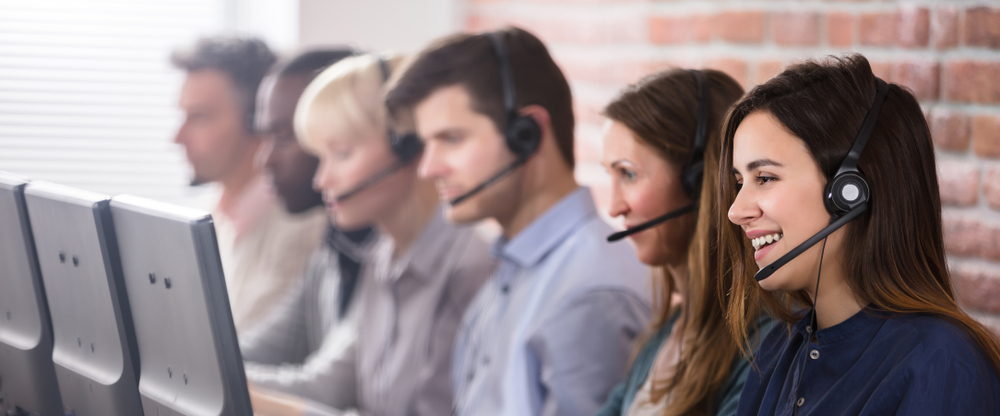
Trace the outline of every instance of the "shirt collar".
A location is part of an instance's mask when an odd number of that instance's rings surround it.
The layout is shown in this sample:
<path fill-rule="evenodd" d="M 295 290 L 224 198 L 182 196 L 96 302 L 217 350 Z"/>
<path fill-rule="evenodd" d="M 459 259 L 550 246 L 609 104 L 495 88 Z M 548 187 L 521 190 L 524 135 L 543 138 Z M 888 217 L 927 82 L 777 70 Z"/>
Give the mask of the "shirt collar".
<path fill-rule="evenodd" d="M 420 279 L 425 279 L 433 276 L 435 272 L 448 265 L 441 264 L 444 258 L 450 251 L 448 245 L 454 242 L 456 227 L 450 224 L 445 220 L 443 207 L 439 206 L 428 223 L 406 251 L 395 260 L 390 262 L 388 277 L 395 282 L 403 273 L 409 271 L 408 275 Z M 391 240 L 386 236 L 385 243 L 381 249 L 385 258 L 391 258 L 394 247 Z"/>
<path fill-rule="evenodd" d="M 831 327 L 816 331 L 816 337 L 819 344 L 829 344 L 838 342 L 852 338 L 853 336 L 866 330 L 872 330 L 879 327 L 890 314 L 869 305 L 844 321 Z M 795 332 L 807 337 L 808 332 L 807 328 L 811 325 L 814 310 L 810 309 L 798 323 L 794 327 Z"/>
<path fill-rule="evenodd" d="M 525 268 L 534 266 L 540 262 L 542 258 L 568 237 L 583 222 L 597 215 L 596 209 L 589 188 L 583 187 L 578 187 L 537 218 L 516 236 L 511 241 L 502 236 L 497 239 L 490 251 L 496 259 L 502 257 L 512 261 L 521 267 Z"/>

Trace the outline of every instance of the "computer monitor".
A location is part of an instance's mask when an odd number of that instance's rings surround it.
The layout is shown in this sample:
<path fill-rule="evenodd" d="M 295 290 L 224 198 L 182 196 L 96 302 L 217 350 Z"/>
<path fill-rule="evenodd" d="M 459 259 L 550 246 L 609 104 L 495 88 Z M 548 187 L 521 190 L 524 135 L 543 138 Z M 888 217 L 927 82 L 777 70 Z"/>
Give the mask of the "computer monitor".
<path fill-rule="evenodd" d="M 65 413 L 77 416 L 130 416 L 143 415 L 138 392 L 138 359 L 129 306 L 122 278 L 115 235 L 107 196 L 54 184 L 36 181 L 28 184 L 25 190 L 25 200 L 52 322 L 54 344 L 52 357 Z"/>
<path fill-rule="evenodd" d="M 141 366 L 139 386 L 143 408 L 147 415 L 252 415 L 252 410 L 219 254 L 212 217 L 208 213 L 132 196 L 125 195 L 112 198 L 111 209 L 121 253 L 122 266 L 136 330 Z"/>
<path fill-rule="evenodd" d="M 53 345 L 50 319 L 24 199 L 24 189 L 29 179 L 0 171 L 0 412 L 5 415 L 63 416 L 63 411 L 52 358 Z"/>

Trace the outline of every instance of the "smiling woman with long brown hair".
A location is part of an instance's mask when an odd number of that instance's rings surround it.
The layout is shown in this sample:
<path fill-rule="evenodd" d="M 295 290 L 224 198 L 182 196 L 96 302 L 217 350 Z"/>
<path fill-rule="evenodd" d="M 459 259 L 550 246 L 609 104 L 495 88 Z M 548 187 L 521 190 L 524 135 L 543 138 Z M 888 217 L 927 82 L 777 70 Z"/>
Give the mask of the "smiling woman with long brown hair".
<path fill-rule="evenodd" d="M 735 338 L 745 338 L 745 324 L 765 309 L 790 324 L 774 329 L 762 343 L 741 399 L 738 415 L 838 414 L 861 415 L 1000 414 L 1000 347 L 990 332 L 960 309 L 955 300 L 945 258 L 933 143 L 919 104 L 908 90 L 875 78 L 865 57 L 855 55 L 796 64 L 753 90 L 734 106 L 726 123 L 722 151 L 720 202 L 732 224 L 721 228 L 720 248 L 733 262 L 721 265 L 735 275 L 728 314 Z"/>

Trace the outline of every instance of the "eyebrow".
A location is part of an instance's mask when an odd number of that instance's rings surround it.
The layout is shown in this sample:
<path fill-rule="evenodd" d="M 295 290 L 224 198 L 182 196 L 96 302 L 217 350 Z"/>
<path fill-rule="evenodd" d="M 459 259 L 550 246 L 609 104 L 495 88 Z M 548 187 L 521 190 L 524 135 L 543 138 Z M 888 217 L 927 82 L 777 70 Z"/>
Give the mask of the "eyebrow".
<path fill-rule="evenodd" d="M 615 168 L 619 165 L 623 163 L 627 163 L 631 164 L 632 163 L 625 159 L 619 159 L 617 160 L 616 160 L 609 165 L 610 168 Z"/>
<path fill-rule="evenodd" d="M 769 159 L 758 159 L 747 164 L 747 170 L 752 171 L 761 167 L 766 166 L 770 166 L 783 167 L 783 165 L 779 163 Z"/>

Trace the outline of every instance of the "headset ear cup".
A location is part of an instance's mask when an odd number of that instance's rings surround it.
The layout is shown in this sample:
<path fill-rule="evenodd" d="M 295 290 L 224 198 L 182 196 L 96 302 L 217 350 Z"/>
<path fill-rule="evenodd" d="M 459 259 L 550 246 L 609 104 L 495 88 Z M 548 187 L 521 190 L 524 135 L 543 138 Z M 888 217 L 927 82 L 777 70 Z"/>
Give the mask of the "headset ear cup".
<path fill-rule="evenodd" d="M 682 181 L 682 185 L 686 193 L 693 198 L 695 198 L 700 195 L 704 166 L 704 160 L 700 160 L 695 162 L 686 169 L 683 175 Z"/>
<path fill-rule="evenodd" d="M 407 162 L 415 158 L 421 154 L 424 146 L 423 143 L 415 133 L 409 133 L 402 135 L 398 135 L 394 132 L 390 132 L 390 145 L 392 150 L 401 161 Z"/>
<path fill-rule="evenodd" d="M 861 175 L 851 172 L 847 172 L 833 178 L 828 184 L 825 190 L 824 201 L 826 207 L 830 214 L 838 216 L 846 213 L 858 206 L 868 202 L 869 196 L 869 188 L 865 180 Z"/>
<path fill-rule="evenodd" d="M 512 152 L 519 157 L 526 158 L 536 152 L 541 143 L 541 129 L 533 117 L 520 115 L 509 119 L 506 135 L 507 145 Z"/>

